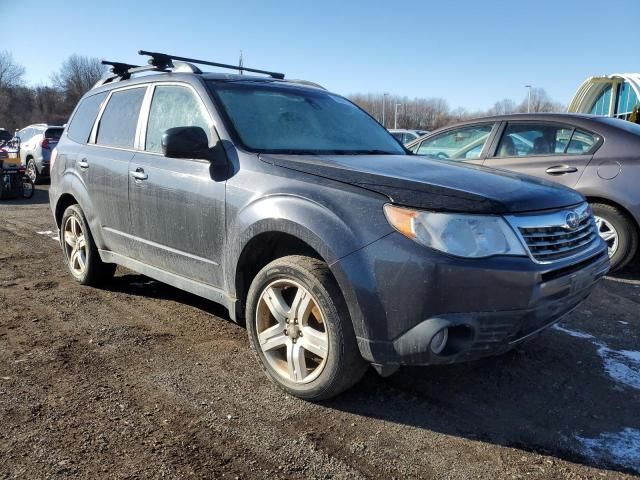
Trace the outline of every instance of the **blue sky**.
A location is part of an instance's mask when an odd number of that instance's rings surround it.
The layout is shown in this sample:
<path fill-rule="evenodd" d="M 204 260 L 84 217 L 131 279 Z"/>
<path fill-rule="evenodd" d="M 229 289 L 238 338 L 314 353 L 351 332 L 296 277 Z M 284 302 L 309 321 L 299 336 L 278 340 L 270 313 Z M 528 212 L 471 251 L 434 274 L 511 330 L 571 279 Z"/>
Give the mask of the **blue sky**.
<path fill-rule="evenodd" d="M 0 49 L 7 49 L 26 67 L 29 84 L 47 83 L 52 72 L 72 53 L 138 63 L 137 49 L 153 50 L 236 64 L 240 49 L 244 50 L 245 65 L 285 72 L 288 77 L 313 80 L 340 94 L 382 92 L 412 97 L 442 97 L 454 108 L 485 109 L 501 98 L 524 99 L 525 83 L 544 88 L 556 100 L 567 104 L 582 81 L 589 75 L 639 71 L 640 15 L 637 0 L 597 1 L 588 0 L 486 1 L 424 1 L 402 2 L 380 1 L 267 1 L 115 0 L 96 2 L 88 0 L 0 0 Z"/>

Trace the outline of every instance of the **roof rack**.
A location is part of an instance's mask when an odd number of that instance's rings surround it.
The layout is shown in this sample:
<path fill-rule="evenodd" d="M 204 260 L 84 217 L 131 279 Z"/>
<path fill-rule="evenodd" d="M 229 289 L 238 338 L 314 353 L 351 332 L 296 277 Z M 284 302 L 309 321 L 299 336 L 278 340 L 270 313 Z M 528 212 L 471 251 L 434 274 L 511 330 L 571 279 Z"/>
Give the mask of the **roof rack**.
<path fill-rule="evenodd" d="M 208 61 L 189 58 L 162 53 L 139 50 L 140 55 L 150 56 L 149 64 L 157 68 L 165 69 L 173 67 L 172 61 L 174 60 L 223 68 L 235 70 L 242 72 L 245 71 L 254 73 L 265 74 L 276 79 L 284 79 L 285 75 L 281 73 L 250 68 L 243 66 L 238 66 Z"/>

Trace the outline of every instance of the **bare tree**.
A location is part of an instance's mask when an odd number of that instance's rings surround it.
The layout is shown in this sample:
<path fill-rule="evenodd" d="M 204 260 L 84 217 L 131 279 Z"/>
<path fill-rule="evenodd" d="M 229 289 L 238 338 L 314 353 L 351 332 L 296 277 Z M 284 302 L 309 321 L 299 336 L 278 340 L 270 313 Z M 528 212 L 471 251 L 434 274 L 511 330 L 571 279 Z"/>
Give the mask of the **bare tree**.
<path fill-rule="evenodd" d="M 0 89 L 21 85 L 25 70 L 23 66 L 14 61 L 12 54 L 6 50 L 0 50 Z"/>
<path fill-rule="evenodd" d="M 78 101 L 102 76 L 106 72 L 106 67 L 100 63 L 99 59 L 91 57 L 87 57 L 74 54 L 62 63 L 59 71 L 51 76 L 54 86 L 60 90 L 63 94 L 67 105 L 75 105 Z"/>

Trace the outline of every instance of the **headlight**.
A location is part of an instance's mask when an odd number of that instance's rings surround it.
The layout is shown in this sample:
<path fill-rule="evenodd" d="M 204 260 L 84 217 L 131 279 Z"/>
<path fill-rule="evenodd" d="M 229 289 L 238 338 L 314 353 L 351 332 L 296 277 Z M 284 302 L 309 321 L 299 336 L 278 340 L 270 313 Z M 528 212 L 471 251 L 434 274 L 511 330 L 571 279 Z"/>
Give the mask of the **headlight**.
<path fill-rule="evenodd" d="M 512 229 L 502 217 L 494 216 L 472 215 L 423 211 L 386 204 L 384 210 L 387 220 L 397 231 L 421 244 L 455 256 L 474 258 L 488 257 L 494 255 L 526 255 L 524 248 Z"/>

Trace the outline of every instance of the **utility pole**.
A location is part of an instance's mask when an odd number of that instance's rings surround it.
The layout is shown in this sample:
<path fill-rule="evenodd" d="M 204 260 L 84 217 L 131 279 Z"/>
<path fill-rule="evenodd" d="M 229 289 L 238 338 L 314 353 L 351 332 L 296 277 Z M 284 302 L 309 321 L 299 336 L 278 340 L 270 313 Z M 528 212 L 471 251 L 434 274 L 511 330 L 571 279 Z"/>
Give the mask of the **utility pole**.
<path fill-rule="evenodd" d="M 386 97 L 390 94 L 386 93 L 383 93 L 383 97 L 382 116 L 382 124 L 386 129 L 385 120 L 385 113 L 386 101 Z"/>
<path fill-rule="evenodd" d="M 395 106 L 394 124 L 394 129 L 397 129 L 397 123 L 398 107 L 402 105 L 401 103 L 396 103 Z"/>
<path fill-rule="evenodd" d="M 531 95 L 532 85 L 525 85 L 525 89 L 526 87 L 528 90 L 528 104 L 527 113 L 530 113 L 531 109 Z"/>

